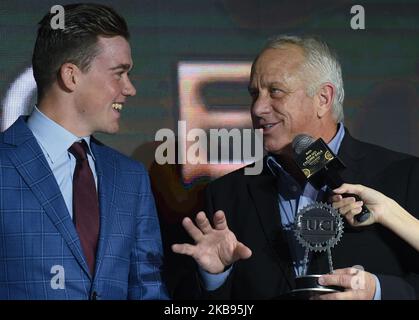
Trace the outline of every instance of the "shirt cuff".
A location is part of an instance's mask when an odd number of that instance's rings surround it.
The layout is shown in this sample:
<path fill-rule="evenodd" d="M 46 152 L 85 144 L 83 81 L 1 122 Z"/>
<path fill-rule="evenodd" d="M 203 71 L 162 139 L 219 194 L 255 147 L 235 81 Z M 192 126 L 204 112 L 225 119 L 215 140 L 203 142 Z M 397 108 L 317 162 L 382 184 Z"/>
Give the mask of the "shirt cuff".
<path fill-rule="evenodd" d="M 217 289 L 222 285 L 223 285 L 232 270 L 232 264 L 227 270 L 222 273 L 218 274 L 210 274 L 200 267 L 199 268 L 199 272 L 205 288 L 208 291 L 213 291 Z"/>

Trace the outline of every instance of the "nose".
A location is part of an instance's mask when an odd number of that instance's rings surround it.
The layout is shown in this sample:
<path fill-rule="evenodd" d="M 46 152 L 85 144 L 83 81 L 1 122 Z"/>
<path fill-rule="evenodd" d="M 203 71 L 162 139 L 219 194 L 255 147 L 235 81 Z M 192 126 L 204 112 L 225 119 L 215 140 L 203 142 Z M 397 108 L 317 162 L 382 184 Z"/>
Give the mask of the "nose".
<path fill-rule="evenodd" d="M 252 115 L 258 117 L 262 117 L 270 112 L 270 101 L 268 97 L 264 97 L 261 93 L 253 100 L 251 107 L 251 111 Z"/>
<path fill-rule="evenodd" d="M 128 96 L 135 96 L 136 94 L 136 90 L 130 79 L 127 76 L 126 82 L 125 80 L 124 85 L 123 92 L 122 90 L 123 95 Z"/>

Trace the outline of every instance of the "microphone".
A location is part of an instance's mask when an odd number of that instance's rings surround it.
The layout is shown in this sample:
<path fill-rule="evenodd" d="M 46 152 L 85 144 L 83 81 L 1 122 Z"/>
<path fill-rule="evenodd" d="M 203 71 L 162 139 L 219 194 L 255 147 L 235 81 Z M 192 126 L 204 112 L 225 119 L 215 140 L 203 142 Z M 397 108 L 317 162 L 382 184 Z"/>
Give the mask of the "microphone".
<path fill-rule="evenodd" d="M 295 137 L 292 142 L 292 147 L 295 154 L 294 158 L 295 162 L 306 178 L 315 188 L 320 189 L 325 185 L 332 189 L 340 187 L 344 182 L 339 172 L 346 167 L 342 161 L 338 158 L 321 138 L 314 140 L 314 138 L 305 134 L 300 134 Z M 371 214 L 368 208 L 363 204 L 361 213 L 357 214 L 354 219 L 358 222 L 361 223 L 367 220 Z M 357 194 L 344 193 L 342 197 L 354 197 L 358 201 L 362 200 Z"/>

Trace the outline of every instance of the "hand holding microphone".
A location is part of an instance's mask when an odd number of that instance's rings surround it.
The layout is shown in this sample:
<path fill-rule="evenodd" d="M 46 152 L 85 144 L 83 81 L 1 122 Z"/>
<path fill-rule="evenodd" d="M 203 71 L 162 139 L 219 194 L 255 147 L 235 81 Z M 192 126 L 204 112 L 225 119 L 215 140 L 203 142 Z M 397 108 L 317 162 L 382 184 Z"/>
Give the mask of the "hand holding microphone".
<path fill-rule="evenodd" d="M 361 224 L 355 222 L 353 216 L 359 212 L 360 208 L 360 203 L 354 201 L 349 198 L 341 198 L 341 194 L 347 192 L 355 193 L 361 196 L 363 200 L 372 211 L 371 217 L 360 225 L 365 226 L 374 223 L 378 223 L 386 227 L 391 230 L 417 250 L 419 251 L 419 220 L 414 217 L 397 203 L 397 202 L 378 191 L 362 185 L 344 184 L 342 186 L 334 190 L 336 193 L 332 198 L 334 208 L 338 210 L 347 220 L 350 224 L 356 226 Z"/>
<path fill-rule="evenodd" d="M 300 134 L 295 137 L 292 143 L 292 147 L 295 154 L 295 162 L 306 178 L 312 185 L 318 189 L 326 185 L 333 190 L 339 188 L 344 182 L 339 173 L 345 166 L 342 161 L 338 158 L 321 138 L 315 140 L 310 135 Z M 361 212 L 355 215 L 355 219 L 359 224 L 365 221 L 370 217 L 371 213 L 365 205 L 362 205 Z M 352 197 L 356 199 L 356 201 L 361 201 L 361 199 L 358 195 L 350 193 L 344 193 L 341 197 Z"/>
<path fill-rule="evenodd" d="M 340 214 L 344 216 L 349 223 L 354 226 L 366 226 L 375 223 L 383 224 L 386 216 L 389 215 L 394 208 L 392 200 L 381 193 L 375 190 L 362 185 L 357 185 L 344 183 L 343 185 L 333 191 L 334 195 L 331 197 L 332 205 L 335 209 L 339 210 Z M 366 204 L 371 211 L 370 217 L 361 223 L 353 218 L 362 211 L 362 204 Z M 352 197 L 342 197 L 343 194 L 356 194 L 363 200 L 358 201 Z"/>

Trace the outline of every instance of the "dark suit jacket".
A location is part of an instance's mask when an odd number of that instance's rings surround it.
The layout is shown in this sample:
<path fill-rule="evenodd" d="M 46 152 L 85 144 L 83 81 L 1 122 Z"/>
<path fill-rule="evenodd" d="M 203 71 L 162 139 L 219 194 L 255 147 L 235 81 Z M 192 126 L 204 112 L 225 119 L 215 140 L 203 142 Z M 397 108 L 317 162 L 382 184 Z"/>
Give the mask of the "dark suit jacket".
<path fill-rule="evenodd" d="M 206 213 L 211 214 L 220 209 L 226 213 L 229 226 L 239 240 L 249 247 L 253 253 L 251 259 L 235 262 L 232 272 L 222 287 L 210 293 L 205 298 L 232 299 L 272 299 L 288 292 L 295 286 L 288 245 L 282 232 L 277 198 L 278 192 L 276 179 L 265 166 L 263 172 L 256 176 L 244 175 L 243 169 L 231 173 L 211 183 L 207 189 L 207 202 Z M 379 224 L 361 228 L 353 228 L 345 222 L 344 234 L 338 245 L 332 249 L 334 269 L 362 265 L 366 271 L 376 274 L 380 281 L 383 299 L 415 299 L 419 291 L 419 254 L 407 244 Z M 408 155 L 394 152 L 375 145 L 364 143 L 355 139 L 346 131 L 338 155 L 347 167 L 342 173 L 342 177 L 346 182 L 363 184 L 376 189 L 391 197 L 413 214 L 419 214 L 419 159 Z M 323 254 L 313 258 L 309 268 L 328 272 L 327 257 Z"/>

